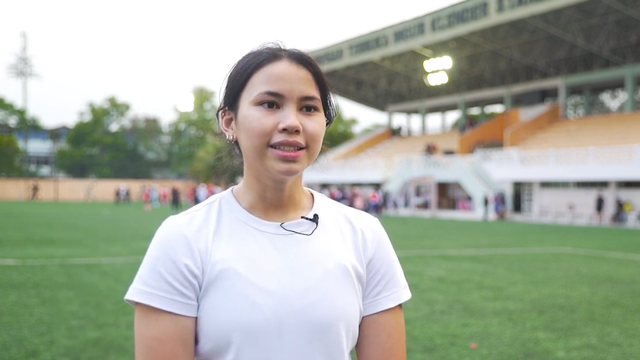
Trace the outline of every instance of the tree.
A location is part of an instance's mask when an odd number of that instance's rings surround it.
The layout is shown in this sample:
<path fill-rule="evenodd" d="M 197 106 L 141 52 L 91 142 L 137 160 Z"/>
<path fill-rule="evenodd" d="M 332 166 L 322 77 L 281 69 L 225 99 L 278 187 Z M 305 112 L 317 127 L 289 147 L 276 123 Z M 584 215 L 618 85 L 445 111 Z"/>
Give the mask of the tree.
<path fill-rule="evenodd" d="M 325 148 L 329 149 L 337 146 L 351 139 L 355 136 L 354 128 L 358 122 L 355 118 L 344 118 L 339 110 L 332 124 L 327 130 L 325 134 L 324 142 Z"/>
<path fill-rule="evenodd" d="M 212 181 L 216 183 L 234 183 L 238 177 L 242 175 L 243 169 L 241 162 L 240 156 L 231 145 L 219 136 L 210 135 L 205 143 L 196 153 L 189 169 L 189 174 L 194 177 L 199 181 L 204 182 Z"/>
<path fill-rule="evenodd" d="M 161 125 L 159 119 L 152 117 L 135 117 L 128 120 L 122 128 L 127 142 L 134 142 L 138 151 L 149 163 L 151 167 L 157 169 L 168 167 L 168 153 L 167 148 L 169 144 L 169 139 Z"/>
<path fill-rule="evenodd" d="M 19 162 L 20 162 L 21 152 L 14 134 L 0 134 L 0 176 L 20 176 L 23 172 Z"/>
<path fill-rule="evenodd" d="M 26 111 L 17 107 L 6 100 L 0 97 L 0 125 L 6 125 L 22 133 L 23 137 L 23 146 L 25 150 L 27 149 L 29 132 L 33 130 L 38 130 L 42 129 L 38 119 L 34 117 L 27 116 Z"/>
<path fill-rule="evenodd" d="M 124 126 L 127 124 L 127 118 L 130 107 L 128 104 L 118 101 L 115 97 L 110 97 L 101 104 L 89 103 L 87 112 L 81 114 L 80 121 L 69 132 L 67 136 L 67 147 L 59 150 L 56 155 L 57 166 L 71 176 L 78 177 L 96 176 L 102 178 L 142 178 L 149 177 L 151 173 L 151 168 L 149 163 L 139 151 L 134 138 L 127 138 Z"/>
<path fill-rule="evenodd" d="M 213 134 L 216 123 L 216 118 L 217 106 L 214 100 L 214 92 L 203 87 L 199 87 L 194 89 L 193 93 L 194 97 L 194 106 L 192 111 L 188 112 L 178 112 L 178 117 L 174 122 L 169 125 L 169 133 L 170 141 L 168 149 L 168 159 L 170 170 L 179 176 L 187 176 L 197 153 L 201 148 L 205 147 Z"/>

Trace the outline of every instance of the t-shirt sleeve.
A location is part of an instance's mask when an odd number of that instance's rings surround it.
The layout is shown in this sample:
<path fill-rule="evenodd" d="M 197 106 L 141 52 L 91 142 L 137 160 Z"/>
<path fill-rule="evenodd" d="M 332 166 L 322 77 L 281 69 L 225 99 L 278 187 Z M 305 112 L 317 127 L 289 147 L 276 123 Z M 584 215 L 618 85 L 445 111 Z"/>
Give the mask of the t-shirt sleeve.
<path fill-rule="evenodd" d="M 199 294 L 202 282 L 202 261 L 197 247 L 176 221 L 174 217 L 170 217 L 159 227 L 150 244 L 137 273 L 125 296 L 125 300 L 132 305 L 139 303 L 181 315 L 193 317 L 197 315 Z"/>
<path fill-rule="evenodd" d="M 366 277 L 363 295 L 363 316 L 369 315 L 392 308 L 405 302 L 411 298 L 411 293 L 399 260 L 390 240 L 385 230 L 377 219 L 374 227 L 373 225 L 374 234 L 369 245 L 370 249 L 366 265 Z"/>

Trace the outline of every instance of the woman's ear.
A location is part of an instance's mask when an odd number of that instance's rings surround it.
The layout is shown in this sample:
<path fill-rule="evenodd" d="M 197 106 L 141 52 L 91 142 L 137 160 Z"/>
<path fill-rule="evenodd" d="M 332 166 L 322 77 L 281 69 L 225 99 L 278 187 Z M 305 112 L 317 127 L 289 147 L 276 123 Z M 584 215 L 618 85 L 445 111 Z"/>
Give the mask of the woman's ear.
<path fill-rule="evenodd" d="M 219 123 L 221 131 L 227 136 L 231 136 L 231 135 L 235 136 L 235 115 L 231 111 L 227 109 L 223 109 L 220 113 L 220 118 Z"/>

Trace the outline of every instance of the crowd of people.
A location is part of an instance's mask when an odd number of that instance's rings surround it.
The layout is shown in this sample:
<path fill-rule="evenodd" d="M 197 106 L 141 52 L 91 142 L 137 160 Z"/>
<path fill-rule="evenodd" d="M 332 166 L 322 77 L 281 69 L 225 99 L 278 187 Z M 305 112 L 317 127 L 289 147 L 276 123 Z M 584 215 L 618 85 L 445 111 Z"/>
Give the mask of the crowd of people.
<path fill-rule="evenodd" d="M 614 211 L 610 219 L 610 223 L 613 225 L 623 225 L 627 223 L 629 216 L 634 210 L 633 206 L 631 202 L 627 200 L 623 200 L 618 197 L 615 201 L 615 206 Z M 605 201 L 602 193 L 598 193 L 596 200 L 596 220 L 599 224 L 603 224 L 603 214 L 605 206 Z M 640 211 L 637 215 L 637 222 L 640 223 Z"/>
<path fill-rule="evenodd" d="M 320 192 L 326 196 L 345 205 L 364 211 L 377 216 L 381 213 L 384 207 L 383 195 L 379 187 L 364 189 L 358 186 L 348 186 L 342 187 L 334 186 L 332 187 L 322 187 Z"/>
<path fill-rule="evenodd" d="M 204 201 L 210 197 L 223 191 L 225 187 L 210 183 L 209 184 L 202 183 L 189 187 L 183 195 L 181 191 L 177 186 L 168 187 L 156 185 L 158 184 L 143 185 L 140 196 L 145 212 L 164 205 L 170 205 L 176 211 L 182 210 L 183 205 L 192 206 L 196 205 Z M 358 186 L 341 186 L 325 187 L 319 189 L 322 194 L 334 200 L 346 205 L 378 216 L 382 211 L 384 207 L 383 195 L 379 187 L 371 188 L 362 188 Z M 125 204 L 131 202 L 131 192 L 128 186 L 122 184 L 115 191 L 115 204 Z"/>
<path fill-rule="evenodd" d="M 180 189 L 176 186 L 168 187 L 161 187 L 154 184 L 142 187 L 141 196 L 144 210 L 148 211 L 163 205 L 170 205 L 174 211 L 181 211 L 184 205 L 191 206 L 199 204 L 211 196 L 222 192 L 225 188 L 215 184 L 201 183 L 189 188 L 183 196 Z M 386 206 L 385 196 L 379 187 L 341 186 L 322 186 L 319 191 L 331 199 L 346 205 L 369 213 L 378 216 L 383 212 Z M 488 220 L 490 206 L 492 205 L 498 220 L 506 220 L 506 199 L 504 193 L 500 192 L 492 196 L 484 196 L 484 219 Z M 626 224 L 634 209 L 631 202 L 616 198 L 614 210 L 607 222 L 613 225 Z M 115 204 L 131 203 L 131 191 L 126 185 L 120 185 L 115 191 Z M 596 222 L 600 224 L 605 222 L 603 216 L 605 201 L 602 194 L 598 194 L 596 201 Z M 459 210 L 472 210 L 472 205 L 469 198 L 468 207 L 460 205 L 455 208 Z M 638 213 L 638 223 L 640 223 L 640 213 Z M 396 208 L 399 204 L 393 204 Z"/>
<path fill-rule="evenodd" d="M 144 210 L 149 211 L 155 208 L 159 208 L 163 205 L 170 205 L 174 211 L 181 211 L 186 202 L 189 206 L 196 205 L 209 197 L 222 191 L 222 187 L 212 184 L 206 184 L 202 183 L 191 187 L 183 195 L 181 190 L 178 186 L 174 185 L 170 187 L 166 186 L 160 186 L 156 184 L 147 185 L 143 185 L 140 194 L 139 201 L 142 201 Z M 115 191 L 115 198 L 114 200 L 116 204 L 126 204 L 131 202 L 131 191 L 127 185 L 121 184 Z"/>

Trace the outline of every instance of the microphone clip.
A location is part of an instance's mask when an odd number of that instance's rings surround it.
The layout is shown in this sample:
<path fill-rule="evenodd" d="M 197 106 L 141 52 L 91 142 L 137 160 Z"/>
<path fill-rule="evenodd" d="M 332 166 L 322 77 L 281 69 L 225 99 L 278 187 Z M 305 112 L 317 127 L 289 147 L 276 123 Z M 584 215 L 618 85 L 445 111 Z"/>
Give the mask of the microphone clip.
<path fill-rule="evenodd" d="M 306 233 L 300 232 L 294 230 L 288 229 L 284 226 L 284 222 L 280 224 L 280 226 L 283 230 L 297 234 L 307 236 L 311 236 L 315 231 L 318 227 L 319 223 L 319 216 L 316 212 L 312 217 L 301 216 L 301 219 L 309 221 L 315 224 L 314 228 L 310 233 Z"/>
<path fill-rule="evenodd" d="M 313 214 L 312 218 L 307 217 L 305 216 L 301 216 L 301 220 L 302 219 L 313 222 L 314 223 L 317 225 L 319 224 L 319 216 L 316 212 L 315 214 Z"/>

